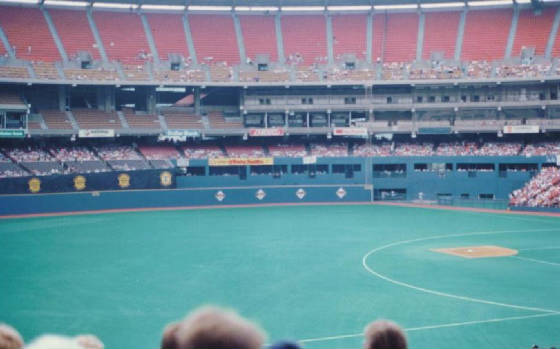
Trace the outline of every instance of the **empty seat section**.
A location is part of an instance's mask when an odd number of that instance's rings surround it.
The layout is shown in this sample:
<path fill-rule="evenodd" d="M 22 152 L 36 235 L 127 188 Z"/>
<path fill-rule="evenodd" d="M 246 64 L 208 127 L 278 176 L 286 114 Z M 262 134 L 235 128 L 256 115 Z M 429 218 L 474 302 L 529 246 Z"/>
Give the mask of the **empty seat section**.
<path fill-rule="evenodd" d="M 536 55 L 544 55 L 550 31 L 553 23 L 556 10 L 555 8 L 547 8 L 549 9 L 544 9 L 540 15 L 535 15 L 532 10 L 524 10 L 520 11 L 512 53 L 512 56 L 519 56 L 523 47 L 534 47 Z"/>
<path fill-rule="evenodd" d="M 161 129 L 161 125 L 157 115 L 137 114 L 133 111 L 135 110 L 126 109 L 123 110 L 123 114 L 130 128 L 140 128 L 157 129 Z"/>
<path fill-rule="evenodd" d="M 223 113 L 219 112 L 209 112 L 208 117 L 209 123 L 211 128 L 218 129 L 230 129 L 243 128 L 243 125 L 240 117 L 231 117 L 226 119 Z"/>
<path fill-rule="evenodd" d="M 221 62 L 225 62 L 230 65 L 239 64 L 239 53 L 232 15 L 188 15 L 189 22 L 197 57 L 199 62 L 214 63 Z"/>
<path fill-rule="evenodd" d="M 372 61 L 383 61 L 384 57 L 385 50 L 384 50 L 386 38 L 386 14 L 379 14 L 373 16 L 372 39 Z"/>
<path fill-rule="evenodd" d="M 189 57 L 189 54 L 181 15 L 173 14 L 146 14 L 150 26 L 152 34 L 160 59 L 167 60 L 170 53 L 179 54 L 186 58 Z"/>
<path fill-rule="evenodd" d="M 204 127 L 200 116 L 190 113 L 186 111 L 176 110 L 167 110 L 163 112 L 168 129 L 203 129 Z"/>
<path fill-rule="evenodd" d="M 490 61 L 504 58 L 505 50 L 506 46 L 512 19 L 512 9 L 489 9 L 487 10 L 475 10 L 467 12 L 462 51 L 462 59 L 468 61 L 485 60 Z"/>
<path fill-rule="evenodd" d="M 64 112 L 57 110 L 44 110 L 40 112 L 48 128 L 52 130 L 55 129 L 73 129 L 71 121 L 69 120 Z"/>
<path fill-rule="evenodd" d="M 415 13 L 403 13 L 399 14 L 388 14 L 386 28 L 387 29 L 385 45 L 384 60 L 386 62 L 410 62 L 416 59 L 416 55 L 418 28 L 418 15 Z"/>
<path fill-rule="evenodd" d="M 281 17 L 285 55 L 289 61 L 289 56 L 294 57 L 300 55 L 303 59 L 303 64 L 308 66 L 318 62 L 325 62 L 327 54 L 326 27 L 325 19 L 323 15 L 290 15 Z"/>
<path fill-rule="evenodd" d="M 254 60 L 258 54 L 267 54 L 272 62 L 277 61 L 277 45 L 275 25 L 273 16 L 252 15 L 241 15 L 239 18 L 243 35 L 245 48 L 247 57 L 248 57 Z"/>
<path fill-rule="evenodd" d="M 94 18 L 106 52 L 110 60 L 118 60 L 125 64 L 143 64 L 147 59 L 150 51 L 140 18 L 137 14 L 117 12 L 109 12 L 104 11 L 100 12 L 94 12 Z"/>
<path fill-rule="evenodd" d="M 460 17 L 460 12 L 456 11 L 457 12 L 431 12 L 425 14 L 424 42 L 423 53 L 423 58 L 428 60 L 433 52 L 442 52 L 445 58 L 450 59 L 454 59 L 455 48 Z"/>
<path fill-rule="evenodd" d="M 73 114 L 78 124 L 81 129 L 121 129 L 122 127 L 118 116 L 114 112 L 110 113 L 99 110 L 93 109 L 73 109 Z"/>
<path fill-rule="evenodd" d="M 94 59 L 99 59 L 99 52 L 89 25 L 85 11 L 81 10 L 60 10 L 50 9 L 49 12 L 57 30 L 57 32 L 65 48 L 66 52 L 71 60 L 80 51 L 86 51 L 90 53 Z"/>
<path fill-rule="evenodd" d="M 332 18 L 333 40 L 333 49 L 335 57 L 346 54 L 354 54 L 359 59 L 365 59 L 366 55 L 367 17 L 366 15 L 334 15 Z"/>
<path fill-rule="evenodd" d="M 43 15 L 39 9 L 35 8 L 23 8 L 4 6 L 0 6 L 0 24 L 6 35 L 18 58 L 27 60 L 51 62 L 60 60 L 61 58 L 55 44 Z"/>

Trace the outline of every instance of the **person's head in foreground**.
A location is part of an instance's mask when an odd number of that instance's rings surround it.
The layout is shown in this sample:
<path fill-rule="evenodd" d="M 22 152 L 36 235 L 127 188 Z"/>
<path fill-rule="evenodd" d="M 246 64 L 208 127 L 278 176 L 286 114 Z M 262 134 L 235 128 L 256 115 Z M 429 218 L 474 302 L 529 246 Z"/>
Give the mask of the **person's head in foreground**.
<path fill-rule="evenodd" d="M 78 344 L 87 349 L 104 349 L 104 345 L 99 338 L 94 335 L 90 334 L 82 334 L 74 337 L 75 340 Z"/>
<path fill-rule="evenodd" d="M 6 324 L 0 323 L 0 349 L 18 349 L 23 347 L 23 340 L 21 336 L 17 330 L 10 326 Z"/>
<path fill-rule="evenodd" d="M 176 335 L 179 328 L 180 322 L 175 322 L 168 324 L 165 328 L 163 332 L 162 338 L 160 346 L 160 349 L 177 349 L 178 347 L 177 341 L 177 337 Z"/>
<path fill-rule="evenodd" d="M 257 349 L 261 348 L 265 340 L 265 336 L 263 331 L 253 323 L 243 318 L 233 311 L 225 310 L 215 307 L 202 307 L 189 314 L 180 324 L 176 332 L 177 348 L 182 349 Z"/>
<path fill-rule="evenodd" d="M 46 334 L 39 337 L 32 341 L 25 349 L 86 349 L 77 342 L 76 338 L 59 335 L 50 334 Z"/>
<path fill-rule="evenodd" d="M 364 349 L 407 349 L 407 340 L 404 331 L 396 324 L 392 322 L 384 320 L 378 320 L 367 325 L 364 332 L 365 339 L 364 344 Z"/>
<path fill-rule="evenodd" d="M 276 342 L 269 347 L 269 349 L 302 349 L 300 345 L 296 342 L 290 341 L 284 341 L 286 340 L 282 341 Z"/>

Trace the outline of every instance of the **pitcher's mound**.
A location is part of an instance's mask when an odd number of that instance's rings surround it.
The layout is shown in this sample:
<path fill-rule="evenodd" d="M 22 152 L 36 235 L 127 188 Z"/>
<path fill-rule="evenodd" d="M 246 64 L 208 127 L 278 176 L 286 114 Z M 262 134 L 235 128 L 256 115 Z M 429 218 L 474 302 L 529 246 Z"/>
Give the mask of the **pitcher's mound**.
<path fill-rule="evenodd" d="M 432 251 L 449 254 L 465 258 L 478 258 L 497 257 L 510 256 L 515 255 L 519 252 L 516 250 L 498 246 L 486 245 L 482 246 L 474 246 L 460 247 L 448 248 L 432 249 Z"/>

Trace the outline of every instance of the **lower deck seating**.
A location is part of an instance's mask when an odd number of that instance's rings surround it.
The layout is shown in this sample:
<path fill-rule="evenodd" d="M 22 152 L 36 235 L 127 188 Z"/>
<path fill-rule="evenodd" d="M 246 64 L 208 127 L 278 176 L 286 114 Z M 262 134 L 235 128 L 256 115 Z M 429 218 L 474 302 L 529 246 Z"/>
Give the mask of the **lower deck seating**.
<path fill-rule="evenodd" d="M 264 149 L 260 146 L 236 146 L 233 145 L 225 147 L 227 153 L 229 157 L 237 158 L 260 157 L 264 157 L 265 155 Z"/>

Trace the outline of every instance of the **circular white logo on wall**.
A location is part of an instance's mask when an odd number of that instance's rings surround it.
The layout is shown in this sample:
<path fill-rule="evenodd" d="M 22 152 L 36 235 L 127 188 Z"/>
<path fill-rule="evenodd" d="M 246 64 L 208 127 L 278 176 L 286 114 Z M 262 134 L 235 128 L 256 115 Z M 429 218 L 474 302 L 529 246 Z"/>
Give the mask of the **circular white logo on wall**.
<path fill-rule="evenodd" d="M 345 188 L 340 187 L 336 192 L 336 195 L 341 199 L 342 199 L 346 196 L 347 192 L 343 189 Z"/>
<path fill-rule="evenodd" d="M 225 198 L 226 197 L 225 192 L 224 194 L 221 190 L 219 191 L 215 194 L 215 198 L 220 202 L 222 202 Z"/>
<path fill-rule="evenodd" d="M 306 191 L 304 189 L 300 188 L 296 191 L 296 195 L 300 200 L 303 199 L 306 195 Z"/>
<path fill-rule="evenodd" d="M 263 200 L 266 196 L 266 192 L 265 194 L 264 190 L 260 189 L 256 192 L 256 198 L 259 200 Z"/>

